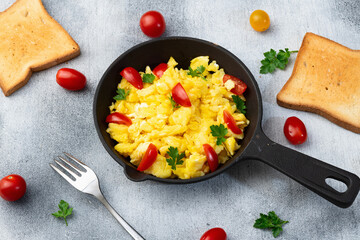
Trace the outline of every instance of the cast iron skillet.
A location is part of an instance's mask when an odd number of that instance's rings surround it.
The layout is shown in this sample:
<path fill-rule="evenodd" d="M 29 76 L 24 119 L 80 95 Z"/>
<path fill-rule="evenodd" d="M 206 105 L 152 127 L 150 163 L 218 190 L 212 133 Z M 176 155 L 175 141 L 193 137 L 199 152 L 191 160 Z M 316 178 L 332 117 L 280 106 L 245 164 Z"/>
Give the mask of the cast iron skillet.
<path fill-rule="evenodd" d="M 241 161 L 249 159 L 259 160 L 280 171 L 324 198 L 338 206 L 345 208 L 350 206 L 355 199 L 359 190 L 360 180 L 356 175 L 311 157 L 285 147 L 272 141 L 264 134 L 261 126 L 262 112 L 262 101 L 258 86 L 253 76 L 245 65 L 234 55 L 222 47 L 207 41 L 185 37 L 171 37 L 148 41 L 135 46 L 124 53 L 114 61 L 106 71 L 99 83 L 94 97 L 93 110 L 95 125 L 102 144 L 112 157 L 122 166 L 127 177 L 133 181 L 153 180 L 168 183 L 192 183 L 208 179 L 217 175 Z M 114 149 L 116 142 L 112 140 L 106 131 L 107 127 L 105 119 L 109 113 L 109 109 L 118 84 L 121 79 L 120 71 L 126 67 L 130 66 L 142 71 L 148 65 L 153 68 L 162 62 L 167 62 L 171 55 L 175 58 L 181 68 L 187 69 L 192 58 L 199 56 L 210 56 L 210 60 L 215 60 L 228 73 L 243 80 L 249 86 L 245 93 L 247 109 L 246 117 L 250 120 L 250 124 L 245 131 L 245 136 L 241 143 L 241 147 L 231 159 L 214 172 L 200 177 L 186 180 L 176 179 L 163 179 L 137 171 L 131 163 Z M 325 178 L 332 178 L 344 182 L 347 186 L 347 191 L 340 193 L 325 183 Z"/>

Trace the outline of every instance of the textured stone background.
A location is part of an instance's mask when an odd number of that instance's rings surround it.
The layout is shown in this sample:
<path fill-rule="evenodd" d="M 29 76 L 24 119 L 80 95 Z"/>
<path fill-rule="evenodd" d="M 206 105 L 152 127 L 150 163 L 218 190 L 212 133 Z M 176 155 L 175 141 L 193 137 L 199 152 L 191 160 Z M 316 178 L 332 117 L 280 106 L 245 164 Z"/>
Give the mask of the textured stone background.
<path fill-rule="evenodd" d="M 123 173 L 123 169 L 107 154 L 97 137 L 92 118 L 92 101 L 96 86 L 103 73 L 116 57 L 129 48 L 148 39 L 140 30 L 138 23 L 140 17 L 144 12 L 154 9 L 163 13 L 167 24 L 165 36 L 191 36 L 215 42 L 237 55 L 251 70 L 258 82 L 262 93 L 264 110 L 263 127 L 266 134 L 274 141 L 360 175 L 360 136 L 335 125 L 318 115 L 281 108 L 276 103 L 275 96 L 290 76 L 295 57 L 291 61 L 286 70 L 263 76 L 258 73 L 263 53 L 271 48 L 278 49 L 283 48 L 298 49 L 305 33 L 309 31 L 322 35 L 354 49 L 360 49 L 360 1 L 269 1 L 167 1 L 100 1 L 44 0 L 44 5 L 49 12 L 73 37 L 81 47 L 82 55 L 62 65 L 34 74 L 26 86 L 7 98 L 0 94 L 0 177 L 16 172 L 27 180 L 28 190 L 25 197 L 19 201 L 11 203 L 0 200 L 0 239 L 131 239 L 104 207 L 93 198 L 74 189 L 51 169 L 48 164 L 56 156 L 65 151 L 72 153 L 84 161 L 98 174 L 104 194 L 116 210 L 147 239 L 198 239 L 207 229 L 217 226 L 222 227 L 228 232 L 228 239 L 273 239 L 270 232 L 256 229 L 252 226 L 259 213 L 274 210 L 282 218 L 290 221 L 279 239 L 360 239 L 360 196 L 349 209 L 338 208 L 287 177 L 263 164 L 256 162 L 243 162 L 223 174 L 204 182 L 187 185 L 168 185 L 152 182 L 135 183 L 128 180 Z M 55 76 L 60 67 L 73 67 L 86 74 L 88 81 L 86 89 L 80 92 L 69 92 L 56 85 Z M 283 135 L 282 129 L 285 119 L 294 114 L 306 123 L 309 136 L 306 143 L 300 146 L 290 146 Z M 252 10 L 265 9 L 271 17 L 271 27 L 266 33 L 256 33 L 251 27 L 248 20 Z M 51 216 L 61 199 L 67 200 L 74 209 L 74 214 L 69 220 L 69 226 Z M 14 0 L 0 0 L 0 12 L 12 4 Z"/>

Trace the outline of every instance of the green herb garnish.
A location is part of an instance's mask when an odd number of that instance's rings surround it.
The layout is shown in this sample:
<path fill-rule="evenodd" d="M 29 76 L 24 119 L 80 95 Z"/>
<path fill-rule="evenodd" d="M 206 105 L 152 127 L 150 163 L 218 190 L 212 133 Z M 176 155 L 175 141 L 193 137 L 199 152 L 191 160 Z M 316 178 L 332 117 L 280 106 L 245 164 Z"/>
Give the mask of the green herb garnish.
<path fill-rule="evenodd" d="M 128 95 L 129 95 L 130 91 L 131 90 L 125 91 L 125 89 L 120 88 L 116 90 L 116 91 L 118 95 L 117 94 L 114 98 L 113 96 L 113 99 L 118 100 L 125 100 Z"/>
<path fill-rule="evenodd" d="M 225 136 L 228 132 L 228 129 L 222 124 L 218 125 L 214 125 L 210 126 L 212 136 L 217 137 L 217 140 L 216 144 L 218 145 L 222 145 L 221 144 L 226 141 Z"/>
<path fill-rule="evenodd" d="M 181 107 L 180 106 L 180 105 L 174 101 L 173 97 L 170 95 L 169 99 L 171 102 L 171 103 L 173 110 Z"/>
<path fill-rule="evenodd" d="M 278 54 L 276 54 L 276 51 L 272 49 L 268 52 L 263 53 L 265 57 L 266 58 L 261 61 L 262 67 L 261 65 L 260 72 L 261 74 L 265 74 L 274 72 L 276 68 L 278 68 L 283 70 L 286 66 L 291 53 L 295 53 L 299 51 L 295 50 L 297 51 L 288 51 L 288 48 L 285 48 L 285 51 L 280 49 Z"/>
<path fill-rule="evenodd" d="M 167 154 L 171 157 L 166 159 L 166 160 L 169 166 L 170 165 L 173 170 L 176 170 L 176 165 L 180 165 L 183 164 L 183 160 L 180 160 L 185 157 L 185 152 L 184 152 L 179 155 L 178 148 L 175 148 L 171 146 L 168 149 Z"/>
<path fill-rule="evenodd" d="M 63 218 L 65 221 L 67 227 L 68 225 L 66 218 L 68 216 L 72 214 L 73 208 L 69 208 L 68 209 L 69 205 L 66 201 L 62 200 L 61 200 L 58 206 L 60 210 L 57 212 L 51 214 L 57 218 Z"/>
<path fill-rule="evenodd" d="M 192 76 L 193 77 L 200 77 L 204 80 L 207 81 L 205 77 L 203 76 L 203 72 L 204 72 L 206 68 L 202 65 L 198 67 L 194 70 L 189 66 L 189 72 L 187 74 Z"/>
<path fill-rule="evenodd" d="M 155 79 L 155 74 L 154 76 L 151 72 L 151 74 L 145 74 L 147 73 L 143 74 L 142 78 L 144 83 L 150 83 L 152 84 Z"/>
<path fill-rule="evenodd" d="M 267 228 L 272 229 L 273 236 L 276 238 L 283 230 L 282 227 L 282 225 L 288 223 L 288 221 L 284 221 L 279 218 L 275 213 L 274 211 L 270 211 L 267 215 L 260 213 L 260 218 L 256 220 L 254 225 L 253 226 L 253 227 L 262 229 L 266 229 Z"/>
<path fill-rule="evenodd" d="M 238 95 L 232 95 L 232 98 L 236 105 L 238 111 L 244 114 L 246 114 L 246 108 L 245 101 L 241 99 Z"/>

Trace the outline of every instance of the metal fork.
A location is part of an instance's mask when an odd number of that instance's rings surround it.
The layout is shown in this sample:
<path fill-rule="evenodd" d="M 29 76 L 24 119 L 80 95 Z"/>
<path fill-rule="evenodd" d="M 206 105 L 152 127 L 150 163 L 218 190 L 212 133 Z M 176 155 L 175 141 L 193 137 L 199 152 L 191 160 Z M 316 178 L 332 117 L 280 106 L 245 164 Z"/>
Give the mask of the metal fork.
<path fill-rule="evenodd" d="M 131 227 L 113 208 L 107 201 L 104 197 L 100 189 L 99 182 L 97 177 L 93 170 L 76 158 L 69 154 L 64 152 L 65 155 L 72 160 L 84 168 L 87 171 L 84 171 L 68 160 L 60 156 L 57 157 L 62 161 L 54 160 L 64 171 L 68 173 L 75 178 L 75 181 L 62 172 L 58 167 L 51 163 L 50 162 L 50 166 L 66 180 L 73 186 L 80 191 L 94 196 L 105 206 L 116 219 L 132 237 L 136 240 L 144 240 L 144 238 Z"/>

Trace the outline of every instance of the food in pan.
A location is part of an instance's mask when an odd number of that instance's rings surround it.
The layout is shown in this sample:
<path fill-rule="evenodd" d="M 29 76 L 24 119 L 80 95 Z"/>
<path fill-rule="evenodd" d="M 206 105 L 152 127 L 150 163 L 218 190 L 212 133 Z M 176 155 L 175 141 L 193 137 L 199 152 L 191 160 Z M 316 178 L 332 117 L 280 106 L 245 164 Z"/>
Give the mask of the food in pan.
<path fill-rule="evenodd" d="M 247 87 L 245 83 L 233 76 L 225 74 L 215 61 L 209 62 L 209 56 L 200 56 L 192 59 L 188 70 L 176 68 L 177 62 L 171 57 L 167 63 L 161 63 L 152 70 L 147 66 L 144 72 L 137 72 L 133 67 L 128 67 L 122 70 L 120 74 L 123 78 L 118 86 L 115 101 L 110 107 L 110 113 L 106 119 L 109 124 L 107 131 L 114 140 L 119 143 L 114 148 L 125 157 L 129 157 L 132 164 L 138 166 L 138 170 L 162 178 L 176 178 L 187 179 L 202 176 L 210 172 L 215 171 L 219 164 L 224 164 L 240 147 L 239 142 L 244 136 L 244 129 L 250 122 L 245 116 L 246 110 L 245 99 L 243 94 Z"/>

